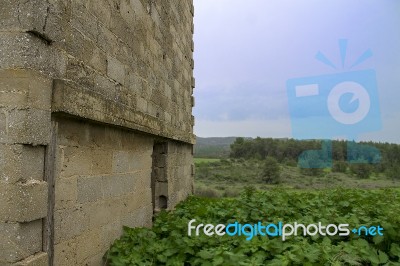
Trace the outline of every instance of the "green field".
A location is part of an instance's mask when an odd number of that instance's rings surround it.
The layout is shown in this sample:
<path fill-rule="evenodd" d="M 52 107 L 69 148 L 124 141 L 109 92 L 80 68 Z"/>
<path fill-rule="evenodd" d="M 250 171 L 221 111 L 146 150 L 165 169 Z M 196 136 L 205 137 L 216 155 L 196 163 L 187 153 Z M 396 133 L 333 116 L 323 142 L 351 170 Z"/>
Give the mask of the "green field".
<path fill-rule="evenodd" d="M 383 173 L 372 173 L 369 178 L 359 178 L 353 174 L 348 170 L 344 173 L 334 172 L 330 169 L 325 169 L 315 176 L 303 172 L 296 166 L 284 164 L 278 164 L 281 170 L 278 184 L 269 184 L 263 181 L 262 177 L 263 160 L 225 159 L 195 159 L 196 172 L 195 177 L 195 191 L 197 195 L 208 197 L 238 196 L 245 186 L 253 186 L 259 190 L 264 190 L 276 187 L 303 189 L 329 189 L 341 187 L 348 188 L 359 188 L 366 189 L 381 188 L 400 187 L 400 180 L 387 178 Z"/>

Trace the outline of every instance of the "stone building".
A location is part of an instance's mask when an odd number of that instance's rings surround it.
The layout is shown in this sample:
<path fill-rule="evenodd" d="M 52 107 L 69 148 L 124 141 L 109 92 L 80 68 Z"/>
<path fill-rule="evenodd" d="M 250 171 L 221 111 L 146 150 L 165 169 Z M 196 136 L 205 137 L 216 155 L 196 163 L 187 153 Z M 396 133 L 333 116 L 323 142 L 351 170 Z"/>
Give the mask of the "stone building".
<path fill-rule="evenodd" d="M 193 0 L 1 0 L 0 5 L 0 265 L 102 265 L 102 257 L 111 244 L 122 232 L 122 226 L 151 226 L 153 213 L 163 208 L 171 208 L 193 192 L 192 146 L 194 142 L 192 108 L 194 104 L 193 51 Z"/>

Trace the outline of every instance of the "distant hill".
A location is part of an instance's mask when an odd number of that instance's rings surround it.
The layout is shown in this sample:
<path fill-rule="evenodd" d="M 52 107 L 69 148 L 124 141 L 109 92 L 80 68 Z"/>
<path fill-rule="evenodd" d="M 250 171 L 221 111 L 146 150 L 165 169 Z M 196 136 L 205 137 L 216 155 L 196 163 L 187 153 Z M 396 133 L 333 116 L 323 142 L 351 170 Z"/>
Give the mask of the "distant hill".
<path fill-rule="evenodd" d="M 196 139 L 198 145 L 206 145 L 213 146 L 228 145 L 228 146 L 233 143 L 236 139 L 238 137 L 210 137 L 206 138 L 198 137 Z"/>
<path fill-rule="evenodd" d="M 229 157 L 230 149 L 230 145 L 235 141 L 237 137 L 211 137 L 207 138 L 197 137 L 195 146 L 194 157 L 201 158 L 225 158 Z"/>

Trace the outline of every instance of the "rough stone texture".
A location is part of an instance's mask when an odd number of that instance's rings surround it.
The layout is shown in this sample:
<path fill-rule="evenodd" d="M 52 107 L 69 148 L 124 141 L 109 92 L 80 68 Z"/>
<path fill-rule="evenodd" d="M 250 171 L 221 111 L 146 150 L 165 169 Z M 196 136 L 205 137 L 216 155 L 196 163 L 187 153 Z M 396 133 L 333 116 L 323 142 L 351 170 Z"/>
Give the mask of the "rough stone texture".
<path fill-rule="evenodd" d="M 47 215 L 47 189 L 48 191 L 47 183 L 34 180 L 31 180 L 25 183 L 8 184 L 0 183 L 0 213 L 1 221 L 10 222 L 8 221 L 27 222 L 44 217 Z"/>
<path fill-rule="evenodd" d="M 50 136 L 48 124 L 50 123 L 51 109 L 52 81 L 33 71 L 17 69 L 5 70 L 1 69 L 2 65 L 0 63 L 0 143 L 44 145 L 48 144 Z"/>
<path fill-rule="evenodd" d="M 84 265 L 89 262 L 96 266 L 109 246 L 121 233 L 122 226 L 151 226 L 153 213 L 153 200 L 157 204 L 158 196 L 163 195 L 168 199 L 167 206 L 170 210 L 179 202 L 192 193 L 193 181 L 191 172 L 192 160 L 192 146 L 184 143 L 163 139 L 161 151 L 159 145 L 154 145 L 162 139 L 133 131 L 59 117 L 58 124 L 55 194 L 55 265 Z M 155 171 L 159 177 L 152 194 L 151 178 Z"/>
<path fill-rule="evenodd" d="M 41 251 L 42 247 L 42 220 L 37 220 L 27 223 L 16 223 L 10 222 L 4 223 L 0 223 L 0 261 L 2 266 L 8 262 L 12 262 L 20 260 L 27 257 L 31 254 Z"/>
<path fill-rule="evenodd" d="M 192 2 L 188 0 L 182 1 L 142 1 L 138 0 L 126 1 L 110 1 L 106 0 L 92 1 L 64 1 L 58 0 L 40 1 L 4 0 L 0 12 L 0 65 L 2 69 L 14 69 L 21 68 L 38 70 L 46 75 L 62 80 L 71 91 L 58 91 L 61 102 L 56 101 L 52 111 L 68 113 L 94 120 L 128 127 L 178 140 L 193 143 L 194 139 L 191 113 L 192 105 L 191 94 L 194 86 L 192 56 L 193 51 L 192 36 Z M 82 104 L 77 109 L 70 105 L 76 99 L 80 99 Z M 106 119 L 116 107 L 119 111 L 112 119 Z M 93 109 L 93 104 L 99 108 Z"/>
<path fill-rule="evenodd" d="M 12 145 L 0 143 L 0 181 L 7 183 L 15 183 L 20 182 L 24 183 L 30 180 L 43 180 L 44 166 L 44 158 L 45 148 L 42 146 L 36 146 L 16 144 Z"/>
<path fill-rule="evenodd" d="M 22 261 L 15 263 L 16 266 L 47 266 L 49 262 L 48 261 L 48 257 L 47 253 L 41 252 L 39 252 L 35 254 L 31 256 L 30 256 Z"/>
<path fill-rule="evenodd" d="M 178 203 L 183 200 L 189 195 L 193 193 L 194 186 L 193 179 L 194 174 L 191 170 L 193 166 L 192 162 L 193 158 L 192 150 L 192 146 L 183 144 L 184 143 L 171 142 L 169 145 L 169 153 L 167 159 L 168 183 L 168 188 L 169 194 L 168 201 L 168 205 L 174 207 Z M 193 178 L 187 178 L 182 179 L 181 176 L 188 176 Z"/>
<path fill-rule="evenodd" d="M 192 108 L 194 104 L 193 91 L 195 84 L 193 76 L 193 4 L 191 0 L 156 1 L 150 0 L 91 0 L 87 1 L 67 0 L 2 0 L 0 7 L 0 230 L 0 265 L 101 265 L 103 255 L 109 246 L 122 233 L 122 226 L 151 226 L 153 212 L 161 208 L 171 209 L 193 191 L 192 145 L 194 141 Z"/>
<path fill-rule="evenodd" d="M 63 118 L 58 118 L 58 134 L 56 164 L 55 203 L 55 265 L 84 265 L 86 261 L 100 259 L 113 241 L 121 234 L 122 226 L 151 226 L 153 212 L 150 179 L 152 165 L 151 157 L 153 150 L 153 138 L 134 132 L 116 128 Z"/>
<path fill-rule="evenodd" d="M 28 260 L 21 261 L 42 250 L 42 220 L 47 214 L 47 200 L 48 184 L 44 181 L 45 153 L 45 145 L 49 144 L 50 134 L 48 124 L 50 123 L 51 109 L 52 81 L 44 75 L 35 71 L 27 69 L 6 69 L 7 64 L 3 64 L 4 57 L 2 57 L 0 67 L 0 228 L 0 232 L 4 235 L 0 236 L 0 265 L 11 265 L 16 262 L 25 263 L 20 265 L 43 265 L 47 263 L 44 258 L 32 257 Z M 1 31 L 0 43 L 5 40 Z M 2 52 L 8 48 L 1 45 L 0 49 Z M 15 52 L 10 55 L 15 57 Z"/>

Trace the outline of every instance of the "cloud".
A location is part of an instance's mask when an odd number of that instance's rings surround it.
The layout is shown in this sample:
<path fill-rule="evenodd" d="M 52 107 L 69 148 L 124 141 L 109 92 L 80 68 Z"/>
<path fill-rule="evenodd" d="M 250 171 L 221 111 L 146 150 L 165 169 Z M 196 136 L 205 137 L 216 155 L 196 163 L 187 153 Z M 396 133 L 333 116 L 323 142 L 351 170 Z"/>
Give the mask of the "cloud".
<path fill-rule="evenodd" d="M 288 100 L 286 92 L 286 81 L 291 78 L 315 76 L 367 69 L 376 69 L 381 110 L 384 129 L 377 135 L 367 135 L 384 140 L 388 139 L 400 141 L 400 135 L 394 136 L 400 129 L 400 118 L 398 100 L 400 96 L 400 75 L 397 74 L 400 66 L 400 33 L 397 26 L 400 22 L 400 1 L 383 0 L 366 2 L 362 5 L 345 0 L 329 1 L 308 0 L 300 1 L 279 0 L 274 1 L 252 0 L 248 1 L 230 0 L 195 0 L 195 70 L 196 86 L 195 90 L 196 106 L 193 111 L 197 122 L 196 129 L 199 135 L 221 136 L 237 135 L 250 136 L 276 134 L 280 131 L 283 137 L 290 133 Z M 367 49 L 371 49 L 374 55 L 362 64 L 350 70 L 346 68 L 353 62 Z M 314 105 L 296 110 L 291 116 L 303 118 L 319 112 Z M 344 70 L 342 67 L 338 39 L 349 39 Z M 314 58 L 319 51 L 325 54 L 339 68 L 333 69 L 323 64 Z M 390 115 L 395 118 L 390 123 L 386 122 Z M 207 129 L 213 132 L 209 134 Z"/>
<path fill-rule="evenodd" d="M 286 92 L 284 87 L 273 87 L 268 84 L 262 84 L 248 83 L 228 88 L 223 86 L 211 86 L 204 89 L 204 91 L 196 92 L 195 96 L 197 104 L 194 110 L 195 116 L 199 119 L 205 119 L 215 121 L 222 121 L 229 120 L 236 121 L 250 119 L 262 119 L 277 118 L 282 116 L 286 116 L 288 112 Z"/>
<path fill-rule="evenodd" d="M 237 121 L 219 121 L 197 120 L 194 131 L 197 136 L 204 137 L 242 136 L 251 137 L 273 137 L 278 138 L 291 137 L 290 121 L 284 117 L 280 119 L 272 120 L 264 120 L 256 119 Z"/>

